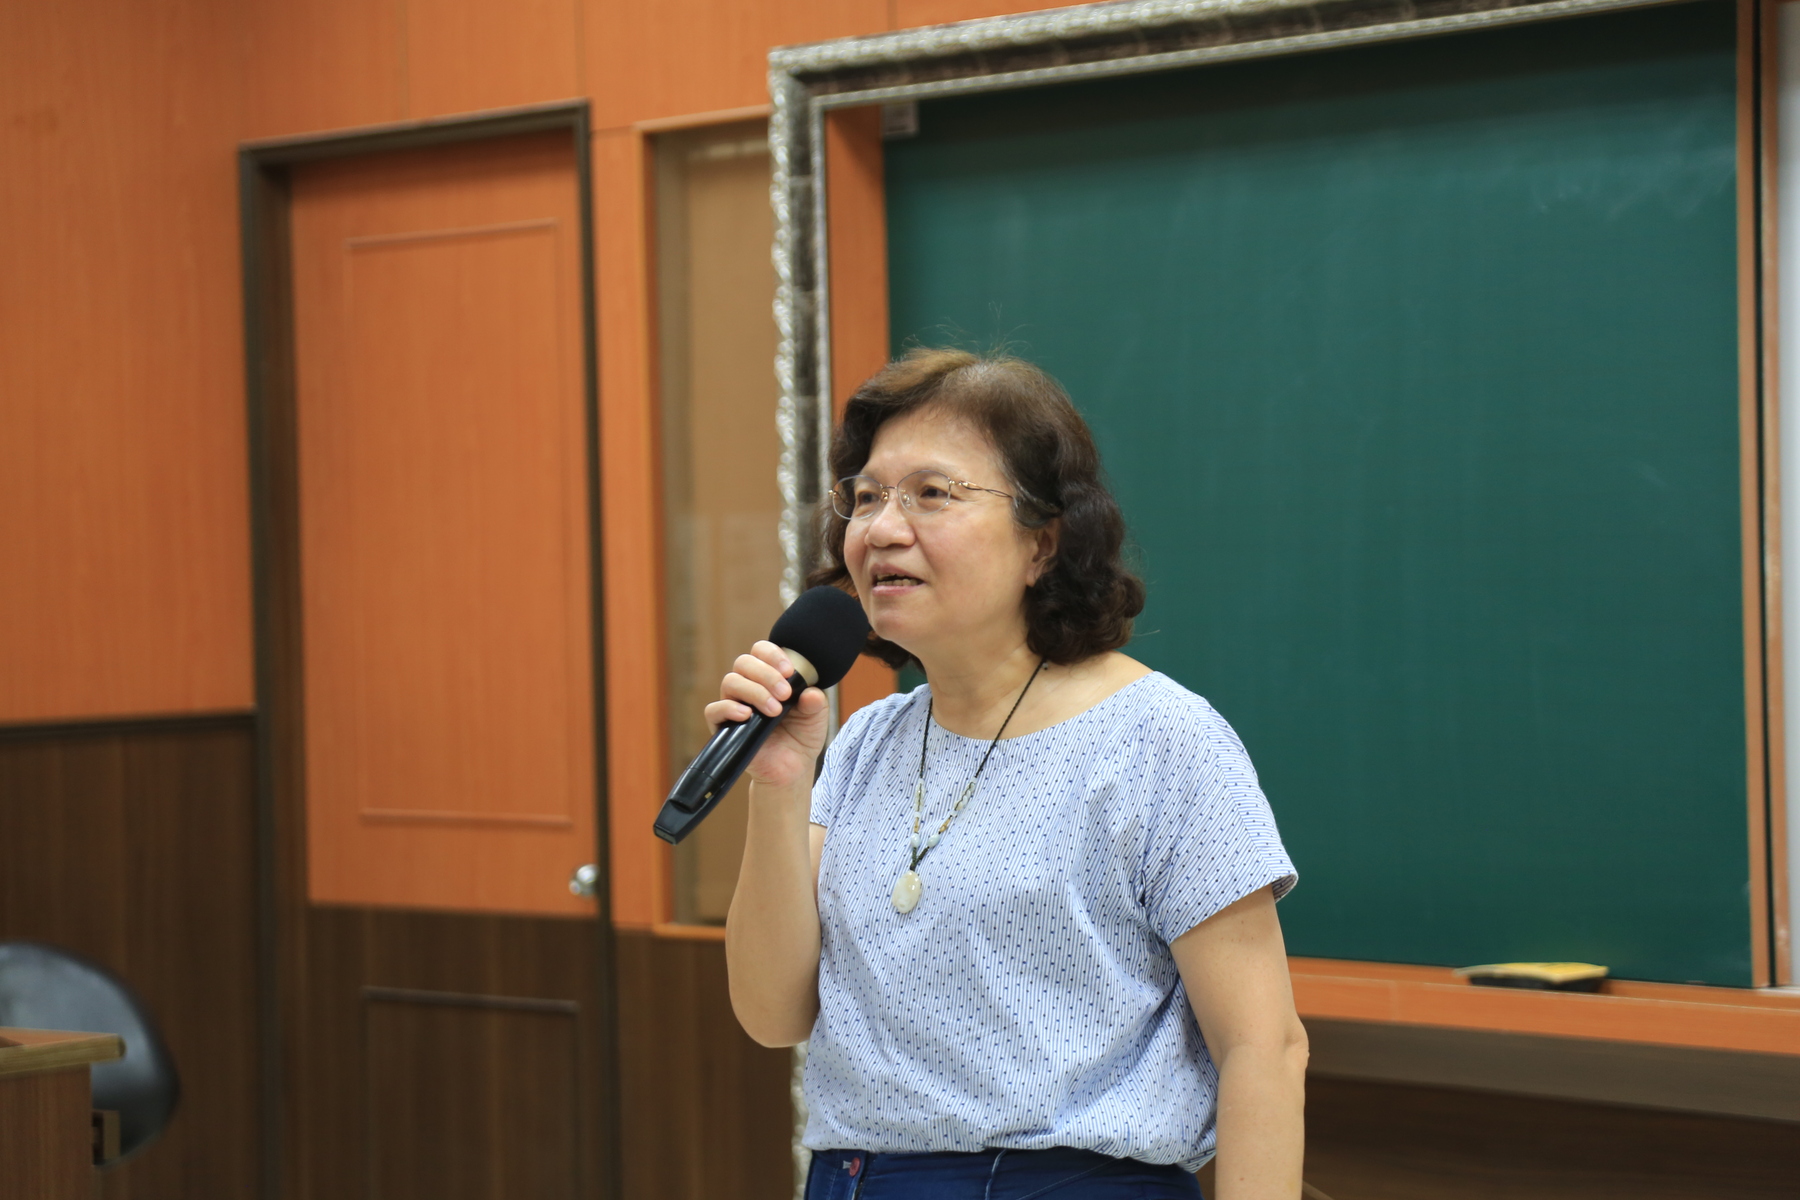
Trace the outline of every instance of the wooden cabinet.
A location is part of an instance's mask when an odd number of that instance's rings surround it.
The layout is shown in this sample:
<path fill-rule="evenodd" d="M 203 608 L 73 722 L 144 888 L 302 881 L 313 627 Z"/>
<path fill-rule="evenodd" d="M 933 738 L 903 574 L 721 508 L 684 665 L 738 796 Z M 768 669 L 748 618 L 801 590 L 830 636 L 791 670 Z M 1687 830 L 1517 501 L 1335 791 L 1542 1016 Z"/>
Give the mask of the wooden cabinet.
<path fill-rule="evenodd" d="M 86 1200 L 93 1192 L 94 1145 L 89 1064 L 122 1057 L 124 1043 L 115 1035 L 0 1028 L 0 1192 L 13 1200 Z"/>

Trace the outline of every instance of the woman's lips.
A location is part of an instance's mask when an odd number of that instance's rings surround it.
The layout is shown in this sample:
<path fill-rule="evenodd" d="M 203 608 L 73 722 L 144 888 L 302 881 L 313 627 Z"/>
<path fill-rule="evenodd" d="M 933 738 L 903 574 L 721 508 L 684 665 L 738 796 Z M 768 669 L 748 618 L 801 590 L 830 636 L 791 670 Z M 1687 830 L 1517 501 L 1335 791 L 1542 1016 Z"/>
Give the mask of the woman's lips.
<path fill-rule="evenodd" d="M 872 578 L 872 589 L 875 595 L 897 595 L 924 585 L 922 581 L 908 575 L 890 572 L 888 573 L 875 573 Z"/>

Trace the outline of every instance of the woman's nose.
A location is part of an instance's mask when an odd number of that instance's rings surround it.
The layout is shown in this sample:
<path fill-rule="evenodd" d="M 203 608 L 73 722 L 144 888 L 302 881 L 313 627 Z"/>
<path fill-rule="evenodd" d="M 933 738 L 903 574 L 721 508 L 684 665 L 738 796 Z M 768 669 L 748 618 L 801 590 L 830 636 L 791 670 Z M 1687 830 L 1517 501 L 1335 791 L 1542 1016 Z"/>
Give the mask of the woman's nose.
<path fill-rule="evenodd" d="M 877 512 L 868 519 L 867 539 L 873 544 L 888 545 L 910 541 L 913 532 L 910 520 L 904 510 L 898 491 L 890 494 Z"/>

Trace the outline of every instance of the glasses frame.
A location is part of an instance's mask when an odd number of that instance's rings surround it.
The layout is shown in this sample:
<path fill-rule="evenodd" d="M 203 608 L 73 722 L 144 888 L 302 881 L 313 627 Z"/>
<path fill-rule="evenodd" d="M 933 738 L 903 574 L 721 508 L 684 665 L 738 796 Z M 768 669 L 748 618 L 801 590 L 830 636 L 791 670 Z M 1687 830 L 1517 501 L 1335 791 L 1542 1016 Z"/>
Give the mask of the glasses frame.
<path fill-rule="evenodd" d="M 1011 501 L 1017 499 L 1011 493 L 953 478 L 940 471 L 926 468 L 909 473 L 893 485 L 884 485 L 870 476 L 861 474 L 840 478 L 830 490 L 829 497 L 833 512 L 847 522 L 872 520 L 878 513 L 885 511 L 891 496 L 898 494 L 902 510 L 910 515 L 927 516 L 943 511 L 952 503 L 967 499 L 950 494 L 943 507 L 932 509 L 917 508 L 906 486 L 909 481 L 923 475 L 938 476 L 952 486 L 1001 496 Z M 866 480 L 880 491 L 879 504 L 870 512 L 861 516 L 843 513 L 838 508 L 841 487 L 856 480 Z"/>

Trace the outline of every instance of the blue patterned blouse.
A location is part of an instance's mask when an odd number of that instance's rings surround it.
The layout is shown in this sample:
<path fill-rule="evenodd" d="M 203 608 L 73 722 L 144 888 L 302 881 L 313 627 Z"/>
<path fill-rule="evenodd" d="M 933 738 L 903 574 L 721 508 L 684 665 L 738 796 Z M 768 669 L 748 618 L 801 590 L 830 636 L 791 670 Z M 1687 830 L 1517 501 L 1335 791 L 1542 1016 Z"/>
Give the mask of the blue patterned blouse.
<path fill-rule="evenodd" d="M 925 885 L 916 909 L 901 915 L 890 896 L 905 869 L 929 686 L 887 698 L 854 714 L 830 746 L 813 792 L 812 821 L 828 828 L 818 882 L 822 946 L 818 1015 L 805 1064 L 806 1146 L 889 1152 L 1071 1147 L 1196 1169 L 1213 1155 L 1217 1075 L 1190 1009 L 1168 943 L 1232 902 L 1270 883 L 1280 898 L 1297 879 L 1245 750 L 1228 724 L 1205 700 L 1155 672 L 1059 725 L 999 742 L 969 805 L 918 869 Z M 987 744 L 933 725 L 927 769 L 925 829 L 936 829 L 973 774 Z"/>

